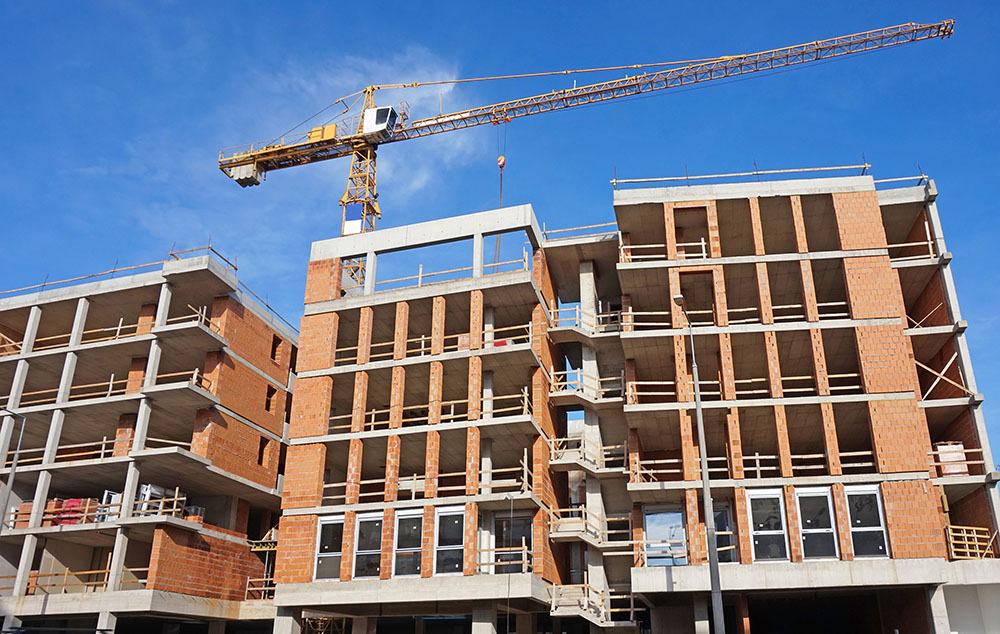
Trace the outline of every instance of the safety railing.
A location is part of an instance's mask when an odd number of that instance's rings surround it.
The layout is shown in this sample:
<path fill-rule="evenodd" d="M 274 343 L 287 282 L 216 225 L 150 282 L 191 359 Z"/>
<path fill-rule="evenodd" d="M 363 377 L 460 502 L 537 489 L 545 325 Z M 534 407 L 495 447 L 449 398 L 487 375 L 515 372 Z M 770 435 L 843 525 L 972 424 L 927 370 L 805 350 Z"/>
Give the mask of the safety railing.
<path fill-rule="evenodd" d="M 581 584 L 566 584 L 553 586 L 551 590 L 551 614 L 557 614 L 570 612 L 582 615 L 587 613 L 594 619 L 600 622 L 606 621 L 606 596 L 604 592 L 596 589 L 588 583 Z"/>
<path fill-rule="evenodd" d="M 701 237 L 697 242 L 676 242 L 677 252 L 677 258 L 680 260 L 705 259 L 710 258 L 707 241 L 705 237 Z"/>
<path fill-rule="evenodd" d="M 579 369 L 557 370 L 550 368 L 550 374 L 551 380 L 550 391 L 552 395 L 564 392 L 575 392 L 598 399 L 618 398 L 622 397 L 622 377 L 601 377 L 588 374 Z"/>
<path fill-rule="evenodd" d="M 890 260 L 892 263 L 936 258 L 938 254 L 935 248 L 934 241 L 929 237 L 929 227 L 927 240 L 921 240 L 910 242 L 891 244 L 887 245 Z"/>
<path fill-rule="evenodd" d="M 69 499 L 49 498 L 40 515 L 40 523 L 42 527 L 99 523 L 113 521 L 120 518 L 125 505 L 121 503 L 101 503 L 95 498 L 73 498 Z M 172 497 L 144 500 L 137 500 L 132 503 L 132 517 L 148 517 L 155 516 L 182 517 L 186 514 L 187 498 L 183 496 L 176 489 Z M 33 507 L 32 502 L 24 502 L 18 508 L 10 511 L 5 515 L 6 525 L 15 528 L 29 528 Z"/>
<path fill-rule="evenodd" d="M 508 574 L 527 573 L 532 571 L 533 555 L 530 546 L 523 537 L 519 546 L 478 549 L 479 557 L 476 565 L 478 574 Z"/>
<path fill-rule="evenodd" d="M 487 328 L 482 331 L 483 340 L 482 348 L 492 348 L 531 342 L 531 324 L 524 324 L 497 328 Z M 432 355 L 432 337 L 427 334 L 405 339 L 403 358 Z M 393 340 L 371 343 L 368 358 L 370 362 L 390 360 L 395 357 L 395 342 Z M 471 349 L 469 332 L 443 335 L 442 352 L 450 352 Z M 339 367 L 358 364 L 359 345 L 341 347 L 335 350 L 334 366 Z"/>
<path fill-rule="evenodd" d="M 666 248 L 666 244 L 619 244 L 619 262 L 624 263 L 663 260 L 667 260 Z"/>
<path fill-rule="evenodd" d="M 71 402 L 99 398 L 105 398 L 139 391 L 142 380 L 126 379 L 117 379 L 113 373 L 108 380 L 94 383 L 74 385 L 69 388 L 66 401 Z M 23 393 L 20 403 L 21 407 L 53 404 L 58 402 L 60 387 L 31 391 Z M 162 379 L 171 379 L 183 376 L 189 382 L 200 388 L 211 391 L 212 381 L 203 375 L 199 369 L 194 370 L 157 375 L 157 384 L 163 384 Z M 178 381 L 167 381 L 167 385 Z"/>
<path fill-rule="evenodd" d="M 774 322 L 789 321 L 804 321 L 806 317 L 805 309 L 802 303 L 793 303 L 791 304 L 772 305 L 772 313 Z"/>
<path fill-rule="evenodd" d="M 991 559 L 997 557 L 997 532 L 988 528 L 953 525 L 948 525 L 946 529 L 950 559 Z"/>
<path fill-rule="evenodd" d="M 485 397 L 481 399 L 481 418 L 496 418 L 510 416 L 523 416 L 532 414 L 530 394 L 526 387 L 518 394 Z M 363 422 L 359 431 L 368 432 L 391 428 L 391 408 L 370 409 L 364 413 Z M 451 422 L 468 420 L 469 399 L 441 401 L 441 413 L 440 422 Z M 403 415 L 400 421 L 400 427 L 411 427 L 429 424 L 428 404 L 412 405 L 408 404 L 403 407 Z M 329 417 L 329 434 L 351 433 L 353 413 Z"/>
<path fill-rule="evenodd" d="M 799 375 L 797 376 L 781 376 L 781 382 L 782 394 L 785 396 L 806 396 L 818 394 L 815 379 L 812 375 Z"/>
<path fill-rule="evenodd" d="M 856 450 L 854 451 L 840 451 L 839 454 L 842 473 L 874 473 L 876 470 L 876 464 L 872 450 Z"/>
<path fill-rule="evenodd" d="M 273 577 L 257 578 L 247 578 L 245 596 L 245 600 L 269 600 L 274 598 L 275 584 Z"/>
<path fill-rule="evenodd" d="M 585 534 L 598 541 L 603 541 L 605 524 L 603 517 L 582 506 L 573 508 L 553 509 L 549 510 L 549 522 L 550 534 L 554 536 L 579 533 Z"/>
<path fill-rule="evenodd" d="M 817 308 L 818 319 L 823 320 L 846 319 L 850 318 L 850 311 L 847 301 L 829 301 L 827 302 L 819 302 L 816 304 Z"/>
<path fill-rule="evenodd" d="M 663 482 L 684 480 L 684 458 L 645 458 L 638 461 L 638 470 L 632 474 L 632 482 Z M 729 477 L 729 459 L 725 456 L 708 456 L 706 460 L 710 479 L 724 479 Z M 700 479 L 701 475 L 700 461 L 696 459 L 693 472 L 694 477 Z"/>
<path fill-rule="evenodd" d="M 430 272 L 425 272 L 423 263 L 419 263 L 417 269 L 417 274 L 384 280 L 376 280 L 373 287 L 376 292 L 383 290 L 397 290 L 403 288 L 420 287 L 472 278 L 475 272 L 475 267 L 471 266 Z M 530 260 L 527 250 L 522 249 L 522 258 L 499 262 L 484 262 L 482 268 L 483 276 L 530 270 Z M 360 283 L 345 287 L 344 290 L 363 287 Z M 466 273 L 469 275 L 459 275 Z"/>
<path fill-rule="evenodd" d="M 589 464 L 598 469 L 624 469 L 626 461 L 626 449 L 623 444 L 603 445 L 582 436 L 549 439 L 551 461 L 559 461 L 564 460 Z"/>
<path fill-rule="evenodd" d="M 641 399 L 645 398 L 654 399 L 654 402 L 672 402 L 677 400 L 676 381 L 636 381 L 630 381 L 626 383 L 626 403 L 632 405 L 641 403 Z"/>
<path fill-rule="evenodd" d="M 830 392 L 834 395 L 841 394 L 861 394 L 864 390 L 861 380 L 861 375 L 857 372 L 849 372 L 847 373 L 835 373 L 827 375 L 828 383 Z"/>
<path fill-rule="evenodd" d="M 578 306 L 570 307 L 557 308 L 550 311 L 550 326 L 554 328 L 561 327 L 571 327 L 595 333 L 608 332 L 616 332 L 622 329 L 622 311 L 611 311 L 595 314 L 584 311 Z"/>
<path fill-rule="evenodd" d="M 164 323 L 168 325 L 187 324 L 199 324 L 204 326 L 217 333 L 221 333 L 221 325 L 210 317 L 207 306 L 195 307 L 189 304 L 186 306 L 192 312 L 178 316 L 167 318 Z"/>
<path fill-rule="evenodd" d="M 743 456 L 744 478 L 758 478 L 779 477 L 781 472 L 780 467 L 780 458 L 776 455 L 760 454 L 758 451 L 751 454 L 745 452 Z"/>
<path fill-rule="evenodd" d="M 935 449 L 928 451 L 929 457 L 938 477 L 959 476 L 965 476 L 971 473 L 982 473 L 987 471 L 982 449 L 974 448 L 965 448 L 963 443 L 958 442 L 952 443 L 935 443 Z"/>
<path fill-rule="evenodd" d="M 811 453 L 807 454 L 790 454 L 792 473 L 793 476 L 801 476 L 820 475 L 827 472 L 826 455 L 823 453 Z"/>
<path fill-rule="evenodd" d="M 19 340 L 16 340 L 0 332 L 0 357 L 19 354 L 23 348 L 23 339 Z"/>
<path fill-rule="evenodd" d="M 42 573 L 36 570 L 29 572 L 25 591 L 25 595 L 86 593 L 102 592 L 106 590 L 110 572 L 110 565 L 102 569 L 73 571 L 68 568 L 58 572 Z M 132 589 L 127 586 L 135 585 L 145 586 L 149 568 L 124 568 L 121 583 L 123 590 Z M 16 575 L 0 576 L 0 593 L 8 593 L 13 591 Z"/>
<path fill-rule="evenodd" d="M 109 438 L 105 436 L 100 441 L 59 445 L 53 458 L 53 462 L 58 463 L 92 460 L 99 460 L 126 453 L 132 448 L 132 438 L 119 439 Z M 21 449 L 18 458 L 18 464 L 23 466 L 42 463 L 44 459 L 45 447 Z M 178 446 L 190 448 L 190 442 L 175 441 L 155 438 L 146 438 L 146 448 L 152 448 L 160 446 Z M 8 457 L 4 464 L 5 468 L 11 466 L 13 462 L 14 450 L 8 452 Z"/>
<path fill-rule="evenodd" d="M 686 540 L 682 539 L 648 540 L 644 539 L 635 542 L 636 550 L 636 567 L 670 566 L 686 565 L 688 556 Z"/>
<path fill-rule="evenodd" d="M 603 238 L 607 238 L 619 236 L 616 222 L 605 223 L 576 227 L 560 229 L 550 230 L 543 228 L 542 234 L 546 241 L 551 242 L 598 237 Z M 607 227 L 615 227 L 612 230 L 592 231 L 596 229 L 600 230 Z M 591 233 L 580 233 L 587 231 Z"/>
<path fill-rule="evenodd" d="M 188 383 L 207 391 L 211 391 L 213 386 L 212 380 L 206 377 L 200 369 L 196 368 L 192 371 L 183 371 L 156 375 L 156 385 L 166 385 L 178 383 Z M 182 379 L 178 380 L 164 381 L 163 379 Z"/>

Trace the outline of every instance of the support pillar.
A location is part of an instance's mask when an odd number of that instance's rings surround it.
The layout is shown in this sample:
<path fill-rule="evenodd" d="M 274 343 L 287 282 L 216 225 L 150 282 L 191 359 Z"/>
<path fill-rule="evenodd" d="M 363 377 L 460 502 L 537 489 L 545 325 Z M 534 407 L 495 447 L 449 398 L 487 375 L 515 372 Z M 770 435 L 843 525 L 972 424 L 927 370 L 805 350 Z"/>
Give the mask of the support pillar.
<path fill-rule="evenodd" d="M 525 614 L 519 613 L 516 615 L 515 626 L 515 634 L 537 634 L 537 622 L 536 615 L 531 613 Z"/>
<path fill-rule="evenodd" d="M 109 611 L 99 611 L 96 629 L 98 632 L 103 631 L 114 632 L 116 628 L 117 616 Z M 211 627 L 209 630 L 209 634 L 216 634 L 211 631 Z"/>
<path fill-rule="evenodd" d="M 494 604 L 490 603 L 489 604 L 477 605 L 473 608 L 472 619 L 472 634 L 497 634 L 496 621 L 496 609 Z"/>
<path fill-rule="evenodd" d="M 694 599 L 694 630 L 695 634 L 710 634 L 710 630 L 708 602 L 707 598 L 703 596 L 696 596 Z"/>
<path fill-rule="evenodd" d="M 927 589 L 931 616 L 931 630 L 932 634 L 951 634 L 952 630 L 950 626 L 950 622 L 945 597 L 944 585 L 941 585 Z"/>
<path fill-rule="evenodd" d="M 302 615 L 301 610 L 278 607 L 276 615 L 274 619 L 272 634 L 301 634 L 302 626 Z"/>

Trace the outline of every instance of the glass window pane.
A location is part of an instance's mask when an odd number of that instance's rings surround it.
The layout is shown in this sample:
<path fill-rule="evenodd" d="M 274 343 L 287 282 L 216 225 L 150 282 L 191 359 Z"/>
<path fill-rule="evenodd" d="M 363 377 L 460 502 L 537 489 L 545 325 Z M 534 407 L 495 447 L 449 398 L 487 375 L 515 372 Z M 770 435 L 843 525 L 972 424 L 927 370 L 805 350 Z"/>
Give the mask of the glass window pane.
<path fill-rule="evenodd" d="M 341 556 L 338 555 L 334 556 L 317 557 L 316 579 L 338 579 L 340 576 Z"/>
<path fill-rule="evenodd" d="M 852 532 L 852 538 L 854 549 L 854 553 L 856 557 L 872 556 L 887 556 L 884 533 L 880 530 L 870 530 L 868 531 L 856 531 Z"/>
<path fill-rule="evenodd" d="M 717 543 L 719 562 L 732 562 L 736 561 L 736 549 L 731 547 L 736 545 L 735 535 L 726 535 L 720 533 L 732 532 L 730 513 L 728 508 L 716 508 L 714 512 L 717 535 L 716 540 Z"/>
<path fill-rule="evenodd" d="M 799 497 L 799 503 L 801 515 L 802 528 L 807 530 L 812 529 L 824 529 L 832 527 L 827 496 L 803 496 Z"/>
<path fill-rule="evenodd" d="M 836 557 L 836 551 L 835 538 L 832 533 L 803 533 L 803 549 L 805 558 L 829 558 Z"/>
<path fill-rule="evenodd" d="M 340 553 L 342 549 L 343 527 L 342 523 L 321 524 L 319 547 L 319 553 Z"/>
<path fill-rule="evenodd" d="M 773 530 L 777 531 L 783 529 L 783 521 L 781 515 L 779 498 L 759 498 L 751 499 L 751 505 L 753 528 L 758 531 L 769 531 Z"/>
<path fill-rule="evenodd" d="M 787 559 L 784 535 L 755 535 L 753 539 L 754 541 L 754 553 L 757 560 Z"/>
<path fill-rule="evenodd" d="M 851 524 L 852 528 L 877 527 L 881 527 L 881 521 L 879 513 L 877 495 L 873 493 L 867 493 L 863 494 L 848 494 L 848 505 L 850 510 Z"/>
<path fill-rule="evenodd" d="M 397 553 L 396 557 L 394 574 L 398 576 L 401 575 L 417 575 L 420 573 L 421 553 L 418 551 L 414 552 L 409 552 Z"/>
<path fill-rule="evenodd" d="M 422 517 L 399 518 L 397 528 L 397 549 L 408 549 L 415 548 L 419 549 L 421 545 Z"/>
<path fill-rule="evenodd" d="M 438 519 L 438 546 L 455 546 L 463 544 L 463 533 L 464 515 L 454 515 L 440 516 Z"/>
<path fill-rule="evenodd" d="M 371 554 L 360 554 L 356 555 L 355 578 L 366 577 L 374 577 L 379 576 L 380 570 L 380 553 L 375 553 Z"/>
<path fill-rule="evenodd" d="M 437 553 L 437 562 L 436 571 L 438 574 L 463 572 L 463 549 L 449 549 L 447 550 L 439 550 Z"/>
<path fill-rule="evenodd" d="M 367 520 L 359 522 L 357 545 L 357 551 L 376 550 L 381 549 L 382 519 L 377 520 Z"/>

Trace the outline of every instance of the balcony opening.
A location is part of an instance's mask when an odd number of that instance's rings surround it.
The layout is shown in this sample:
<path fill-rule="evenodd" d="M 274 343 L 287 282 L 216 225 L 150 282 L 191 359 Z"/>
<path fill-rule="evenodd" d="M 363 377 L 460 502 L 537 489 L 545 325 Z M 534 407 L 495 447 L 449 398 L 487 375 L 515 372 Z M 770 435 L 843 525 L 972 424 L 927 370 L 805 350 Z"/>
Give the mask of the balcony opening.
<path fill-rule="evenodd" d="M 984 475 L 987 470 L 974 419 L 970 410 L 966 408 L 951 422 L 945 426 L 937 425 L 931 426 L 932 451 L 931 456 L 937 477 L 975 475 Z"/>
<path fill-rule="evenodd" d="M 741 400 L 770 398 L 770 387 L 766 351 L 763 333 L 733 333 L 731 337 L 734 372 L 737 399 Z"/>
<path fill-rule="evenodd" d="M 632 474 L 633 480 L 640 482 L 671 482 L 684 480 L 684 464 L 678 411 L 663 411 L 657 413 L 656 420 L 638 429 L 642 448 L 639 458 L 639 472 Z"/>
<path fill-rule="evenodd" d="M 635 361 L 635 379 L 630 381 L 626 387 L 627 404 L 640 404 L 677 402 L 676 370 L 674 360 L 673 342 L 665 338 L 657 338 L 643 342 L 643 352 Z"/>
<path fill-rule="evenodd" d="M 27 307 L 22 309 L 8 310 L 3 313 L 3 320 L 0 324 L 0 357 L 18 354 L 23 350 L 24 336 L 30 311 Z M 9 394 L 9 379 L 0 383 L 3 389 L 0 393 Z"/>
<path fill-rule="evenodd" d="M 533 249 L 527 233 L 524 229 L 496 234 L 484 234 L 483 241 L 483 275 L 487 276 L 515 271 L 527 271 L 531 268 Z M 556 239 L 565 235 L 557 230 L 546 232 Z"/>
<path fill-rule="evenodd" d="M 797 253 L 796 235 L 790 198 L 782 196 L 780 197 L 763 197 L 759 199 L 760 216 L 765 250 L 765 254 Z"/>
<path fill-rule="evenodd" d="M 924 351 L 925 356 L 915 360 L 927 367 L 918 367 L 918 373 L 922 401 L 962 398 L 970 398 L 973 394 L 967 387 L 967 383 L 957 349 L 955 337 L 945 340 L 937 352 L 931 355 Z"/>
<path fill-rule="evenodd" d="M 685 297 L 687 313 L 693 326 L 706 326 L 717 325 L 719 321 L 717 315 L 715 301 L 715 290 L 712 272 L 698 272 L 696 273 L 683 273 L 679 274 L 680 291 Z M 665 318 L 669 322 L 669 315 Z"/>
<path fill-rule="evenodd" d="M 677 250 L 677 258 L 681 260 L 702 259 L 711 257 L 710 251 L 706 207 L 685 209 L 674 208 L 675 237 Z"/>
<path fill-rule="evenodd" d="M 759 285 L 758 286 L 756 267 L 752 264 L 732 264 L 723 266 L 723 270 L 729 325 L 752 323 L 760 323 L 761 319 L 760 312 Z"/>
<path fill-rule="evenodd" d="M 833 405 L 841 467 L 844 474 L 859 473 L 877 473 L 877 465 L 873 451 L 873 447 L 867 403 L 838 403 Z"/>
<path fill-rule="evenodd" d="M 467 455 L 467 432 L 464 428 L 457 430 L 440 431 L 440 439 L 438 487 L 438 497 L 451 497 L 464 495 L 466 491 Z"/>
<path fill-rule="evenodd" d="M 775 332 L 776 337 L 781 375 L 782 394 L 786 397 L 795 397 L 812 396 L 817 394 L 814 357 L 811 339 L 808 331 L 800 330 Z"/>
<path fill-rule="evenodd" d="M 686 529 L 683 506 L 677 505 L 651 505 L 644 507 L 643 519 L 644 525 L 644 538 L 641 551 L 644 565 L 648 567 L 667 567 L 688 565 Z"/>
<path fill-rule="evenodd" d="M 862 377 L 860 372 L 855 334 L 852 329 L 839 329 L 821 329 L 827 371 L 831 395 L 860 394 L 864 392 Z"/>
<path fill-rule="evenodd" d="M 326 458 L 323 479 L 324 484 L 321 504 L 326 506 L 346 504 L 347 478 L 347 469 L 349 457 L 349 443 L 332 443 L 327 445 Z"/>
<path fill-rule="evenodd" d="M 385 501 L 387 444 L 387 437 L 365 438 L 362 454 L 360 487 L 358 499 L 360 503 Z"/>
<path fill-rule="evenodd" d="M 850 315 L 842 259 L 817 259 L 810 262 L 815 290 L 819 320 L 842 319 L 849 319 Z"/>
<path fill-rule="evenodd" d="M 907 327 L 915 330 L 925 328 L 950 325 L 954 321 L 950 311 L 942 273 L 939 269 L 933 273 L 922 288 L 914 284 L 902 284 L 903 278 L 901 278 L 901 285 L 906 307 Z"/>
<path fill-rule="evenodd" d="M 773 407 L 739 408 L 741 446 L 743 451 L 744 477 L 758 479 L 780 477 L 780 467 L 776 421 Z"/>
<path fill-rule="evenodd" d="M 46 304 L 41 312 L 40 318 L 34 341 L 33 351 L 40 351 L 64 347 L 69 344 L 77 307 L 77 303 L 74 299 L 65 301 Z"/>
<path fill-rule="evenodd" d="M 881 206 L 880 210 L 890 258 L 893 262 L 927 259 L 937 257 L 930 223 L 924 202 L 909 203 Z"/>
<path fill-rule="evenodd" d="M 266 387 L 264 403 L 264 410 L 267 412 L 273 412 L 276 408 L 276 401 L 277 389 L 269 384 Z"/>
<path fill-rule="evenodd" d="M 767 270 L 774 322 L 795 321 L 805 320 L 805 313 L 801 270 L 799 262 L 788 261 L 784 262 L 767 262 Z"/>
<path fill-rule="evenodd" d="M 426 449 L 427 439 L 425 434 L 406 434 L 400 436 L 400 449 L 398 477 L 398 487 L 397 500 L 412 500 L 423 499 L 426 494 Z"/>
<path fill-rule="evenodd" d="M 710 479 L 727 479 L 731 477 L 730 467 L 728 458 L 729 454 L 727 427 L 727 409 L 713 408 L 704 410 L 703 415 L 706 447 L 706 456 Z M 693 427 L 695 440 L 697 445 L 697 429 Z"/>
<path fill-rule="evenodd" d="M 805 195 L 800 197 L 806 233 L 808 251 L 813 252 L 838 250 L 841 248 L 832 194 L 817 194 L 815 195 Z"/>
<path fill-rule="evenodd" d="M 445 243 L 413 247 L 391 252 L 378 254 L 376 262 L 376 276 L 374 287 L 376 292 L 403 288 L 428 286 L 445 282 L 473 277 L 473 240 L 468 238 Z"/>
<path fill-rule="evenodd" d="M 817 405 L 791 405 L 785 407 L 786 420 L 791 456 L 793 476 L 814 476 L 827 474 L 826 453 L 826 447 L 821 407 Z"/>
<path fill-rule="evenodd" d="M 722 256 L 727 257 L 754 255 L 755 249 L 749 199 L 724 199 L 716 201 Z"/>
<path fill-rule="evenodd" d="M 720 343 L 718 336 L 712 335 L 694 337 L 695 352 L 699 371 L 699 384 L 702 401 L 716 401 L 723 400 L 720 352 L 719 347 Z M 689 377 L 693 382 L 692 363 L 692 357 L 690 353 L 690 339 L 685 337 L 685 342 L 688 346 L 687 364 Z M 693 384 L 691 388 L 693 394 Z"/>

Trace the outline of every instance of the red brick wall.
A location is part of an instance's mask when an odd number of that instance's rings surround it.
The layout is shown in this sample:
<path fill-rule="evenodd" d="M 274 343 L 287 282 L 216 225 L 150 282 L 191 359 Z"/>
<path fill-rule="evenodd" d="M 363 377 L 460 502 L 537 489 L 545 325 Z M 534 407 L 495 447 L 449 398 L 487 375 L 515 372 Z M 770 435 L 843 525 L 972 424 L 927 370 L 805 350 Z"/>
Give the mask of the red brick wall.
<path fill-rule="evenodd" d="M 283 482 L 282 501 L 282 509 L 304 508 L 316 506 L 321 503 L 324 480 L 324 471 L 326 460 L 326 445 L 322 444 L 288 446 L 286 461 L 287 465 L 286 472 Z"/>
<path fill-rule="evenodd" d="M 312 580 L 316 554 L 316 538 L 318 523 L 318 517 L 314 515 L 286 516 L 281 517 L 279 524 L 279 536 L 275 564 L 275 583 L 295 583 L 308 582 Z M 345 531 L 345 546 L 347 536 Z"/>
<path fill-rule="evenodd" d="M 877 193 L 873 190 L 869 191 L 844 193 L 833 193 L 832 197 L 840 240 L 841 249 L 846 250 L 881 248 L 887 246 Z"/>
<path fill-rule="evenodd" d="M 304 315 L 301 321 L 299 340 L 300 346 L 296 371 L 300 372 L 311 370 L 324 369 L 333 367 L 339 328 L 339 315 L 335 313 L 323 313 L 314 315 Z"/>
<path fill-rule="evenodd" d="M 272 384 L 255 372 L 221 351 L 213 351 L 206 355 L 205 376 L 212 381 L 212 393 L 218 397 L 222 405 L 277 435 L 281 435 L 282 431 L 287 393 L 277 387 L 270 412 L 265 409 L 267 387 Z"/>
<path fill-rule="evenodd" d="M 280 441 L 268 438 L 263 463 L 258 464 L 258 455 L 261 439 L 263 435 L 236 419 L 226 415 L 215 409 L 204 409 L 197 412 L 192 437 L 191 449 L 193 453 L 206 457 L 216 466 L 232 473 L 269 487 L 275 487 L 280 447 Z"/>
<path fill-rule="evenodd" d="M 309 262 L 307 274 L 304 303 L 308 304 L 340 298 L 341 276 L 342 265 L 340 259 L 336 258 Z"/>
<path fill-rule="evenodd" d="M 918 383 L 911 345 L 900 325 L 887 325 L 883 326 L 861 326 L 856 329 L 857 353 L 865 392 L 870 394 L 879 393 L 914 391 L 918 390 Z"/>
<path fill-rule="evenodd" d="M 289 425 L 289 438 L 294 439 L 327 434 L 329 430 L 333 383 L 333 378 L 328 376 L 301 378 L 296 380 Z M 337 424 L 346 424 L 346 420 L 339 420 Z"/>
<path fill-rule="evenodd" d="M 959 369 L 960 359 L 951 360 L 955 352 L 955 340 L 951 337 L 934 356 L 924 361 L 926 365 L 956 384 L 964 386 L 965 382 Z M 944 399 L 968 397 L 968 393 L 951 383 L 925 370 L 921 370 L 918 375 L 920 380 L 921 394 L 927 393 L 928 399 Z M 928 394 L 927 389 L 934 383 L 934 387 Z M 942 373 L 950 360 L 952 364 Z"/>
<path fill-rule="evenodd" d="M 908 313 L 913 322 L 908 322 L 908 326 L 915 327 L 915 322 L 924 327 L 933 326 L 948 325 L 951 321 L 950 310 L 946 298 L 941 272 L 936 270 L 921 293 L 913 303 Z"/>
<path fill-rule="evenodd" d="M 905 314 L 898 274 L 891 266 L 888 256 L 848 257 L 842 261 L 850 313 L 853 319 L 861 319 L 891 317 L 901 317 Z"/>
<path fill-rule="evenodd" d="M 949 504 L 949 520 L 951 525 L 988 528 L 991 532 L 995 530 L 995 524 L 990 505 L 986 487 L 980 487 L 960 500 Z M 994 542 L 994 552 L 998 551 L 997 546 Z"/>
<path fill-rule="evenodd" d="M 982 460 L 983 456 L 977 452 L 971 452 L 967 450 L 979 448 L 980 444 L 974 420 L 970 410 L 966 410 L 951 422 L 940 437 L 934 440 L 939 441 L 961 441 L 967 451 L 965 460 L 972 461 Z M 980 475 L 984 473 L 984 465 L 968 464 L 970 474 Z"/>
<path fill-rule="evenodd" d="M 280 385 L 286 385 L 290 366 L 292 343 L 283 339 L 278 349 L 276 362 L 270 358 L 274 335 L 278 334 L 262 320 L 232 297 L 225 296 L 215 298 L 212 308 L 212 322 L 219 324 L 221 333 L 229 342 L 229 347 L 242 358 L 274 379 Z"/>
<path fill-rule="evenodd" d="M 870 426 L 876 462 L 880 473 L 916 471 L 927 471 L 930 467 L 927 453 L 930 449 L 930 438 L 923 411 L 918 408 L 915 400 L 891 400 L 868 402 Z"/>
<path fill-rule="evenodd" d="M 201 597 L 234 600 L 244 600 L 247 578 L 260 578 L 264 576 L 264 564 L 246 545 L 173 527 L 155 528 L 147 584 L 147 589 L 177 592 Z"/>
<path fill-rule="evenodd" d="M 892 558 L 946 557 L 947 553 L 944 531 L 945 519 L 938 489 L 926 481 L 884 482 L 881 487 Z"/>

